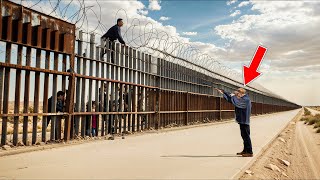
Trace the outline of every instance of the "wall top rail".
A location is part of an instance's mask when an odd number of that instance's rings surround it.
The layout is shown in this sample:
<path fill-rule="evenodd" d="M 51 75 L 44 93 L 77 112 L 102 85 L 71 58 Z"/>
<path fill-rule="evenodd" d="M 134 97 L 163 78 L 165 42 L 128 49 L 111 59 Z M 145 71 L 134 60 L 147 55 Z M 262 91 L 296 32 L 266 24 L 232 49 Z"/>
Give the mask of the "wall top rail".
<path fill-rule="evenodd" d="M 9 41 L 18 42 L 22 45 L 32 45 L 38 48 L 46 48 L 43 50 L 54 50 L 63 53 L 74 54 L 75 34 L 75 24 L 70 23 L 65 21 L 45 14 L 28 8 L 21 5 L 7 0 L 1 1 L 2 17 L 8 20 L 3 20 L 1 25 L 7 30 L 0 33 L 0 39 Z"/>

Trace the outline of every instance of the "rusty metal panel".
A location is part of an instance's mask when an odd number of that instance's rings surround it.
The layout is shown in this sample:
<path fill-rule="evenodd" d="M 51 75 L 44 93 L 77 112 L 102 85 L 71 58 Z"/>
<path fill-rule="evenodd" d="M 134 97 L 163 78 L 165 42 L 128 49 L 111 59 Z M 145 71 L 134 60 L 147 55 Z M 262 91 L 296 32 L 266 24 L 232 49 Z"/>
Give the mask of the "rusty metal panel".
<path fill-rule="evenodd" d="M 8 84 L 10 84 L 10 68 L 5 68 L 5 75 L 4 84 L 7 86 L 4 86 L 4 92 L 3 92 L 5 96 L 4 95 L 3 102 L 3 114 L 8 114 L 9 108 L 9 92 L 10 92 Z M 5 145 L 7 140 L 7 117 L 3 117 L 2 120 L 2 130 L 1 141 L 1 145 Z M 11 53 L 12 45 L 11 43 L 7 43 L 6 46 L 6 63 L 10 63 L 11 61 Z"/>
<path fill-rule="evenodd" d="M 114 92 L 114 102 L 111 102 L 115 104 L 111 106 L 114 106 L 114 112 L 118 112 L 119 110 L 119 85 L 121 85 L 117 82 L 115 83 L 114 84 L 115 87 Z M 117 114 L 115 114 L 113 118 L 114 118 L 114 122 L 112 124 L 114 125 L 115 133 L 118 133 L 119 127 L 119 115 Z M 117 80 L 118 75 L 117 72 L 115 75 L 115 76 Z M 118 60 L 120 59 L 116 59 L 116 61 Z M 118 69 L 117 66 L 116 69 Z"/>
<path fill-rule="evenodd" d="M 0 66 L 0 114 L 4 113 L 2 111 L 3 94 L 3 89 L 4 85 L 3 87 L 4 83 L 3 84 L 4 78 L 3 80 L 4 76 L 4 67 Z"/>
<path fill-rule="evenodd" d="M 20 12 L 18 11 L 19 12 L 19 16 L 17 20 L 15 20 L 17 31 L 16 31 L 17 33 L 17 37 L 16 35 L 17 40 L 15 41 L 22 43 L 22 33 L 23 29 L 22 16 L 22 9 L 24 8 L 20 7 Z"/>
<path fill-rule="evenodd" d="M 107 103 L 106 98 L 108 98 L 108 93 L 104 93 L 107 92 L 108 86 L 109 84 L 105 81 L 102 80 L 101 82 L 101 86 L 99 98 L 100 105 L 99 108 L 101 112 L 104 112 L 110 110 L 107 108 L 109 108 Z M 103 78 L 105 77 L 105 67 L 109 67 L 108 66 L 103 55 L 107 48 L 108 50 L 109 48 L 109 42 L 105 42 L 101 41 L 102 44 L 106 43 L 106 48 L 104 48 L 100 49 L 100 54 L 97 52 L 96 52 L 98 57 L 98 54 L 101 62 L 102 62 L 100 67 L 101 69 L 101 73 L 100 77 Z M 103 135 L 108 133 L 107 118 L 107 116 L 106 115 L 102 115 L 102 128 L 101 133 L 102 137 Z M 109 52 L 108 54 L 107 52 L 107 58 L 108 56 Z M 109 72 L 108 70 L 107 72 Z"/>
<path fill-rule="evenodd" d="M 30 86 L 30 71 L 26 71 L 25 74 L 25 84 L 24 91 L 25 89 L 24 96 L 24 104 L 23 113 L 28 113 L 29 106 Z M 26 117 L 23 117 L 23 142 L 26 146 L 28 143 L 28 116 L 24 116 Z M 27 47 L 26 64 L 26 66 L 30 66 L 31 62 L 31 48 L 29 47 Z"/>
<path fill-rule="evenodd" d="M 13 20 L 22 20 L 23 26 L 29 28 L 33 26 L 40 29 L 50 29 L 53 31 L 59 31 L 60 33 L 65 35 L 66 44 L 63 48 L 65 53 L 72 54 L 73 52 L 75 40 L 74 42 L 75 25 L 51 16 L 49 16 L 31 9 L 27 8 L 15 3 L 10 1 L 5 0 L 1 2 L 1 6 L 4 11 L 5 17 L 1 18 L 3 30 L 5 28 L 5 32 L 2 37 L 7 37 L 2 39 L 8 40 L 15 39 L 19 42 L 21 42 L 21 34 L 18 33 L 18 37 L 12 37 L 12 27 L 9 22 Z M 35 36 L 35 44 L 38 46 L 41 41 L 37 41 L 36 39 L 39 39 L 39 37 Z M 28 40 L 23 43 L 25 43 L 30 45 Z M 30 38 L 29 33 L 28 36 L 24 36 L 27 38 Z"/>
<path fill-rule="evenodd" d="M 119 103 L 116 104 L 119 104 L 118 111 L 119 112 L 123 112 L 123 95 L 124 93 L 123 84 L 120 83 L 119 85 L 119 89 L 118 93 L 119 95 L 118 99 Z M 123 131 L 122 127 L 123 123 L 122 121 L 124 116 L 123 115 L 119 115 L 121 116 L 118 116 L 119 122 L 119 132 L 117 133 L 121 134 Z"/>
<path fill-rule="evenodd" d="M 132 112 L 133 108 L 132 107 L 133 103 L 132 102 L 133 86 L 131 85 L 129 85 L 128 88 L 129 88 L 128 91 L 128 112 Z M 131 131 L 132 126 L 133 122 L 132 123 L 133 119 L 133 115 L 129 114 L 128 117 L 128 131 Z M 130 51 L 132 51 L 131 47 L 129 50 Z"/>
<path fill-rule="evenodd" d="M 14 109 L 14 113 L 19 113 L 20 107 L 20 101 L 21 83 L 21 70 L 16 70 L 16 75 L 15 92 Z M 18 141 L 18 134 L 19 134 L 18 130 L 19 120 L 19 116 L 15 116 L 14 119 L 14 124 L 13 141 L 13 145 L 17 145 Z M 18 47 L 18 49 L 17 64 L 21 65 L 22 63 L 22 52 L 23 48 L 20 44 Z"/>
<path fill-rule="evenodd" d="M 99 95 L 100 90 L 99 89 L 99 82 L 101 83 L 100 87 L 104 86 L 103 85 L 102 80 L 101 82 L 96 80 L 95 83 L 95 111 L 98 112 L 100 111 L 99 102 L 101 101 Z M 100 69 L 100 51 L 99 47 L 96 47 L 95 51 L 96 55 L 96 60 L 99 60 L 95 62 L 96 67 L 95 72 L 95 76 L 98 77 L 99 77 Z M 101 123 L 101 136 L 104 136 L 104 122 L 100 123 L 101 122 L 100 119 L 101 119 L 100 116 L 97 116 L 97 127 L 95 136 L 96 136 L 100 135 L 98 133 L 100 129 L 99 127 Z"/>
<path fill-rule="evenodd" d="M 48 104 L 49 82 L 49 74 L 47 73 L 45 73 L 44 78 L 44 87 L 43 104 L 43 112 L 46 113 L 48 112 Z M 42 120 L 42 142 L 46 142 L 46 132 L 48 124 L 47 119 L 48 119 L 45 115 Z M 45 58 L 45 67 L 46 69 L 50 69 L 50 52 L 48 51 L 46 51 Z M 50 41 L 49 43 L 46 43 L 48 48 L 49 46 Z"/>
<path fill-rule="evenodd" d="M 88 96 L 87 111 L 90 112 L 92 111 L 92 90 L 93 88 L 92 81 L 90 78 L 89 83 L 89 89 Z M 94 57 L 93 57 L 94 55 L 94 34 L 90 34 L 90 52 L 89 56 L 92 60 Z M 92 134 L 92 116 L 89 116 L 87 119 L 87 123 L 90 123 L 87 126 L 89 131 L 89 135 L 91 138 Z M 91 60 L 89 60 L 89 76 L 93 76 L 93 61 Z"/>
<path fill-rule="evenodd" d="M 40 72 L 36 72 L 35 75 L 34 92 L 34 103 L 33 112 L 38 113 L 39 111 L 39 101 L 40 93 L 39 95 L 40 87 Z M 38 116 L 33 116 L 33 120 L 32 137 L 32 144 L 35 144 L 37 140 L 37 130 Z M 42 50 L 38 49 L 36 51 L 36 67 L 39 68 L 40 68 L 41 55 L 41 51 Z"/>
<path fill-rule="evenodd" d="M 75 108 L 75 112 L 80 112 L 80 108 L 81 100 L 80 101 L 81 95 L 81 79 L 82 78 L 78 77 L 76 79 L 76 99 Z M 78 51 L 77 53 L 78 55 L 82 55 L 82 48 L 83 44 L 82 39 L 83 41 L 83 35 L 82 31 L 79 31 L 79 38 L 77 46 Z M 80 117 L 79 116 L 75 116 L 75 136 L 78 136 L 79 134 L 80 121 Z M 76 73 L 80 74 L 81 72 L 81 56 L 80 56 L 76 58 L 77 62 L 77 66 Z"/>
<path fill-rule="evenodd" d="M 32 36 L 32 28 L 31 23 L 24 23 L 23 26 L 24 31 L 23 32 L 23 38 L 22 36 L 23 40 L 22 43 L 27 45 L 31 46 Z"/>
<path fill-rule="evenodd" d="M 68 53 L 73 54 L 74 40 L 74 32 L 75 26 L 71 24 L 21 6 L 9 1 L 1 1 L 0 16 L 1 27 L 0 36 L 0 40 L 5 42 L 7 47 L 10 47 L 6 52 L 9 59 L 11 53 L 11 43 L 18 45 L 18 56 L 17 64 L 12 64 L 8 58 L 5 63 L 0 64 L 1 79 L 3 76 L 3 72 L 5 69 L 5 83 L 10 83 L 10 69 L 16 68 L 15 94 L 14 123 L 13 144 L 17 144 L 18 140 L 19 116 L 23 116 L 23 130 L 22 139 L 24 144 L 28 145 L 28 116 L 19 113 L 20 99 L 21 70 L 25 70 L 25 86 L 23 112 L 28 114 L 29 104 L 30 74 L 33 70 L 35 73 L 35 95 L 33 100 L 34 102 L 34 113 L 30 114 L 33 118 L 33 123 L 32 142 L 36 143 L 37 125 L 38 118 L 42 113 L 38 113 L 39 109 L 39 82 L 40 72 L 55 74 L 61 74 L 61 72 L 49 70 L 49 67 L 46 65 L 45 69 L 40 68 L 40 64 L 42 60 L 41 55 L 41 50 L 46 50 L 46 48 L 52 51 L 48 45 L 50 42 L 50 34 L 51 30 L 56 31 L 66 36 L 59 36 L 66 40 L 66 43 L 71 43 Z M 4 98 L 4 112 L 0 113 L 3 120 L 2 126 L 7 129 L 6 121 L 8 116 L 8 112 L 5 112 L 8 108 L 8 104 Z M 36 48 L 36 68 L 30 66 L 31 64 L 31 48 Z M 26 65 L 21 65 L 22 50 L 26 46 Z M 9 86 L 4 88 L 4 93 L 2 93 L 2 78 L 1 80 L 1 103 L 2 101 L 2 94 L 6 94 L 7 98 L 9 95 Z M 43 120 L 43 132 L 45 132 L 46 120 L 44 115 Z M 45 78 L 45 90 L 48 90 L 48 82 Z M 61 54 L 57 51 L 62 51 L 62 48 L 56 48 L 56 53 Z M 4 12 L 5 17 L 2 17 L 2 9 Z M 66 56 L 66 52 L 60 52 L 64 54 L 64 59 Z M 44 107 L 46 107 L 46 100 L 44 100 Z M 6 137 L 1 140 L 6 142 Z M 44 94 L 44 99 L 47 99 L 46 95 Z M 2 104 L 0 107 L 0 112 L 2 109 Z M 45 53 L 49 55 L 50 51 Z M 5 131 L 3 135 L 7 134 L 5 129 Z M 62 89 L 66 89 L 65 85 Z M 67 37 L 72 39 L 67 40 Z M 62 47 L 67 48 L 67 45 Z M 73 66 L 71 61 L 70 66 Z"/>
<path fill-rule="evenodd" d="M 110 91 L 111 89 L 110 96 L 110 101 L 108 102 L 109 106 L 111 112 L 114 112 L 115 110 L 114 102 L 115 100 L 115 84 L 116 83 L 112 82 L 110 84 Z M 112 135 L 114 132 L 114 117 L 115 117 L 114 115 L 110 115 L 109 118 L 109 122 L 108 120 L 109 126 L 109 131 Z M 111 75 L 111 77 L 114 77 L 114 71 Z M 111 67 L 112 69 L 114 68 L 112 67 Z"/>
<path fill-rule="evenodd" d="M 4 12 L 6 16 L 3 16 L 2 25 L 3 25 L 2 28 L 2 39 L 4 39 L 10 41 L 11 41 L 12 37 L 12 7 L 8 6 L 5 2 L 5 0 L 2 5 Z"/>
<path fill-rule="evenodd" d="M 3 28 L 2 20 L 3 16 L 2 18 L 2 13 L 3 1 L 0 1 L 0 37 L 2 37 L 2 26 Z M 1 112 L 1 107 L 0 110 Z"/>
<path fill-rule="evenodd" d="M 85 100 L 86 96 L 86 80 L 85 78 L 81 78 L 81 96 L 79 97 L 83 97 L 81 99 L 81 112 L 85 112 L 86 110 L 86 104 Z M 86 131 L 86 116 L 81 116 L 81 136 L 84 137 L 85 137 Z M 82 74 L 85 75 L 87 72 L 87 59 L 85 57 L 87 56 L 84 56 L 84 58 L 80 60 L 82 60 Z M 80 63 L 81 61 L 80 62 L 77 63 Z"/>
<path fill-rule="evenodd" d="M 137 95 L 136 93 L 137 99 L 137 111 L 135 112 L 140 112 L 141 110 L 142 104 L 141 100 L 142 101 L 141 91 L 141 87 L 137 87 Z M 140 132 L 141 128 L 141 116 L 139 115 L 137 115 L 137 120 L 136 118 L 137 125 L 136 123 L 137 127 L 137 131 Z M 139 73 L 140 74 L 138 71 L 138 78 L 139 77 L 140 77 Z M 141 62 L 137 63 L 140 64 L 140 63 Z M 139 80 L 141 78 L 137 79 Z M 140 66 L 139 64 L 138 67 Z M 139 55 L 138 56 L 139 58 Z"/>

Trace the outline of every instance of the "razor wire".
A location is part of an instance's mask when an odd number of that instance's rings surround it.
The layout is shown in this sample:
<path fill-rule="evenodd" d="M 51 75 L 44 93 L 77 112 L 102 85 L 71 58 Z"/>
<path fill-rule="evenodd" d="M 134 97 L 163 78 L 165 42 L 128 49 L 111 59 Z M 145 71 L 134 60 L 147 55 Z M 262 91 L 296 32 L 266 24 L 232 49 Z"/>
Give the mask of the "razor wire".
<path fill-rule="evenodd" d="M 114 21 L 123 13 L 125 17 L 122 17 L 126 25 L 122 29 L 122 33 L 127 45 L 135 49 L 140 50 L 155 57 L 159 57 L 173 63 L 175 63 L 228 83 L 237 86 L 242 86 L 242 74 L 230 68 L 220 61 L 206 53 L 203 52 L 198 48 L 194 46 L 190 42 L 186 42 L 183 38 L 176 36 L 169 35 L 166 31 L 158 29 L 155 26 L 151 21 L 145 22 L 136 17 L 129 19 L 126 9 L 119 9 L 114 16 Z M 62 19 L 71 23 L 75 24 L 78 31 L 81 30 L 86 34 L 87 42 L 89 42 L 90 34 L 95 34 L 101 36 L 109 29 L 103 24 L 101 3 L 97 0 L 92 1 L 88 4 L 85 0 L 30 0 L 28 1 L 22 0 L 17 2 L 27 7 L 55 17 Z M 250 89 L 254 91 L 258 90 L 269 96 L 281 98 L 259 84 L 254 82 L 247 86 Z M 96 25 L 89 21 L 89 18 L 94 18 Z M 52 10 L 43 9 L 44 4 Z"/>

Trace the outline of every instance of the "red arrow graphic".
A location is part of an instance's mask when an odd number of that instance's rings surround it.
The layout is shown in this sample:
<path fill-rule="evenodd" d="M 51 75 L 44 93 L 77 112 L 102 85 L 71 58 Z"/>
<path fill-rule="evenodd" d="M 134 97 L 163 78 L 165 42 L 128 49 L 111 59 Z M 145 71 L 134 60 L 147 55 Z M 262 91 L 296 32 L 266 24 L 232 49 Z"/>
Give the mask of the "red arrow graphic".
<path fill-rule="evenodd" d="M 267 50 L 268 49 L 259 45 L 256 51 L 251 63 L 249 67 L 245 66 L 243 66 L 244 85 L 245 86 L 261 75 L 263 74 L 257 71 L 257 70 Z"/>

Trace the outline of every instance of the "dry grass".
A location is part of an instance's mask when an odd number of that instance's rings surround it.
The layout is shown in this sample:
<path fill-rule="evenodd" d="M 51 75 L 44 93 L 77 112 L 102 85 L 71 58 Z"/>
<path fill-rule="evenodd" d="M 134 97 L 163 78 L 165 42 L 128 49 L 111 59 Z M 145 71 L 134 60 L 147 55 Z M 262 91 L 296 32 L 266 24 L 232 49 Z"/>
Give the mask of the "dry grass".
<path fill-rule="evenodd" d="M 307 115 L 309 116 L 304 116 L 299 120 L 301 121 L 305 121 L 306 124 L 312 117 L 311 115 Z"/>
<path fill-rule="evenodd" d="M 312 114 L 311 113 L 307 108 L 304 108 L 304 116 L 308 116 Z"/>
<path fill-rule="evenodd" d="M 315 123 L 314 128 L 320 128 L 320 122 L 316 122 L 318 123 Z"/>
<path fill-rule="evenodd" d="M 299 120 L 304 121 L 304 123 L 310 125 L 314 125 L 314 128 L 317 128 L 316 133 L 320 133 L 320 114 L 317 114 L 313 116 L 313 114 L 312 116 L 310 112 L 310 115 L 305 115 Z M 306 114 L 306 110 L 305 109 L 305 114 Z M 309 114 L 308 112 L 307 114 Z"/>
<path fill-rule="evenodd" d="M 318 122 L 320 120 L 314 117 L 313 117 L 308 121 L 308 125 L 312 125 Z"/>
<path fill-rule="evenodd" d="M 14 128 L 13 130 L 13 125 L 12 123 L 8 123 L 7 126 L 7 134 L 13 134 Z M 42 121 L 38 121 L 37 126 L 37 132 L 41 132 L 42 130 Z M 28 133 L 32 133 L 33 128 L 33 124 L 29 122 L 28 125 Z M 23 124 L 19 124 L 18 127 L 18 133 L 21 134 L 23 133 Z M 50 131 L 50 124 L 47 129 L 47 131 Z M 0 134 L 2 131 L 2 129 L 0 129 Z M 0 124 L 1 126 L 1 122 Z"/>
<path fill-rule="evenodd" d="M 312 107 L 308 107 L 315 110 L 320 111 L 320 106 L 310 106 Z"/>
<path fill-rule="evenodd" d="M 13 134 L 13 131 L 14 117 L 11 116 L 7 118 L 7 134 Z M 24 117 L 20 116 L 18 119 L 19 124 L 18 126 L 18 130 L 19 134 L 21 134 L 23 130 L 23 125 Z M 27 118 L 28 122 L 28 133 L 31 133 L 32 131 L 32 126 L 33 118 L 34 117 L 30 116 Z M 14 111 L 15 103 L 13 102 L 9 102 L 9 107 L 8 114 L 15 114 Z M 37 132 L 41 132 L 42 126 L 42 117 L 39 117 L 38 115 L 37 120 L 38 121 L 37 128 Z M 34 113 L 34 104 L 31 100 L 29 103 L 29 107 L 28 108 L 27 113 Z M 24 104 L 22 101 L 19 105 L 19 114 L 25 113 L 24 112 Z M 43 112 L 42 102 L 39 102 L 40 105 L 39 108 L 38 112 L 41 113 Z M 2 122 L 0 119 L 0 126 L 2 126 Z M 0 128 L 0 133 L 2 133 L 2 128 Z M 49 130 L 49 127 L 48 128 Z"/>

